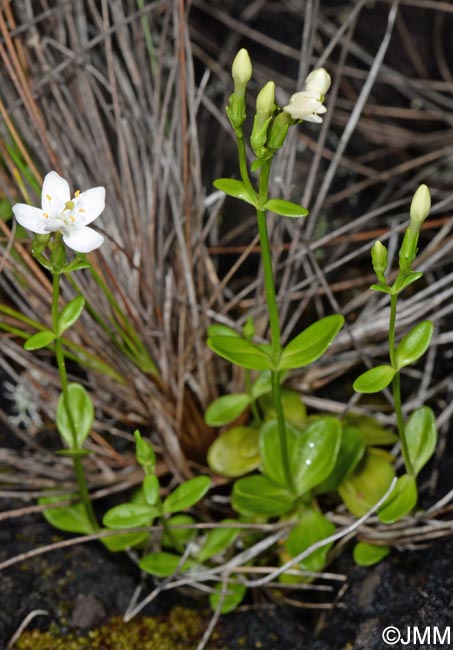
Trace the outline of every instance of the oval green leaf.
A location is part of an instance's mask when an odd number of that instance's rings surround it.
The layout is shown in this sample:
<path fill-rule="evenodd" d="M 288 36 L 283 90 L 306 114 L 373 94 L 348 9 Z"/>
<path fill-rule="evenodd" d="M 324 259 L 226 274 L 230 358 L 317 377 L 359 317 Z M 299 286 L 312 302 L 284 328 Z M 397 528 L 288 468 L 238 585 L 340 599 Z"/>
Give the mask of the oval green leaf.
<path fill-rule="evenodd" d="M 43 516 L 50 525 L 59 530 L 66 532 L 85 534 L 90 534 L 96 532 L 93 527 L 87 515 L 85 508 L 81 502 L 42 511 Z M 56 496 L 39 498 L 38 503 L 42 505 L 50 504 L 73 499 L 75 495 L 69 494 L 65 494 Z"/>
<path fill-rule="evenodd" d="M 57 334 L 60 335 L 75 323 L 80 316 L 85 306 L 85 300 L 83 296 L 79 295 L 68 303 L 62 310 L 58 316 L 57 327 Z"/>
<path fill-rule="evenodd" d="M 196 535 L 195 519 L 189 515 L 185 514 L 178 514 L 169 518 L 166 523 L 166 529 L 162 537 L 162 546 L 167 547 L 174 547 L 176 543 L 180 548 L 186 546 Z"/>
<path fill-rule="evenodd" d="M 342 430 L 340 421 L 336 417 L 325 416 L 317 419 L 306 428 L 299 437 L 291 465 L 291 469 L 295 488 L 298 495 L 304 494 L 324 481 L 331 473 L 335 465 L 341 441 Z"/>
<path fill-rule="evenodd" d="M 327 493 L 334 491 L 354 470 L 364 455 L 366 447 L 362 436 L 359 430 L 354 427 L 348 426 L 344 426 L 341 438 L 340 448 L 338 454 L 333 470 L 323 482 L 314 489 L 317 494 Z"/>
<path fill-rule="evenodd" d="M 332 315 L 323 318 L 314 323 L 304 330 L 289 343 L 285 347 L 282 354 L 278 370 L 299 368 L 308 365 L 321 357 L 333 341 L 335 337 L 343 325 L 344 321 L 343 317 L 339 315 Z"/>
<path fill-rule="evenodd" d="M 278 425 L 275 419 L 264 424 L 260 431 L 259 442 L 259 448 L 262 461 L 264 474 L 274 483 L 284 488 L 288 488 L 282 457 L 279 430 Z M 301 443 L 302 434 L 293 426 L 288 423 L 285 425 L 287 454 L 290 462 L 290 470 L 293 477 L 297 473 L 299 462 L 299 446 Z"/>
<path fill-rule="evenodd" d="M 240 416 L 250 403 L 250 397 L 245 393 L 236 393 L 238 394 L 225 395 L 213 401 L 206 410 L 204 418 L 207 425 L 215 427 L 223 426 L 235 420 Z"/>
<path fill-rule="evenodd" d="M 67 403 L 69 410 L 69 415 L 67 412 L 64 398 L 62 393 L 59 398 L 57 406 L 56 424 L 60 434 L 70 449 L 76 449 L 82 447 L 84 442 L 91 431 L 94 419 L 94 409 L 93 404 L 89 395 L 85 388 L 80 384 L 76 383 L 70 383 L 67 388 Z"/>
<path fill-rule="evenodd" d="M 364 542 L 358 542 L 355 546 L 353 552 L 353 559 L 357 565 L 365 567 L 375 565 L 387 556 L 390 552 L 390 547 L 386 545 L 376 545 Z"/>
<path fill-rule="evenodd" d="M 142 527 L 143 526 L 149 526 L 158 513 L 156 509 L 147 505 L 129 502 L 115 506 L 106 512 L 103 518 L 103 525 L 108 528 L 117 529 Z"/>
<path fill-rule="evenodd" d="M 223 598 L 220 610 L 221 615 L 227 614 L 235 610 L 243 600 L 247 590 L 245 585 L 238 583 L 232 583 L 227 585 L 226 590 L 221 583 L 216 583 L 214 590 L 209 597 L 209 603 L 212 610 L 216 611 L 221 598 Z"/>
<path fill-rule="evenodd" d="M 379 392 L 384 389 L 390 384 L 394 377 L 396 370 L 388 365 L 379 365 L 365 372 L 356 379 L 353 385 L 354 390 L 359 393 L 374 393 Z"/>
<path fill-rule="evenodd" d="M 207 457 L 209 467 L 215 472 L 220 475 L 232 478 L 238 477 L 250 472 L 259 467 L 261 460 L 258 446 L 259 430 L 251 427 L 239 426 L 231 429 L 221 434 L 213 443 L 209 449 Z"/>
<path fill-rule="evenodd" d="M 227 528 L 217 528 L 209 531 L 205 537 L 197 556 L 198 561 L 202 563 L 214 556 L 222 552 L 234 543 L 241 530 L 235 527 L 229 527 Z M 221 524 L 235 524 L 238 522 L 230 518 L 220 521 Z"/>
<path fill-rule="evenodd" d="M 343 426 L 352 426 L 358 430 L 366 446 L 381 445 L 388 445 L 396 443 L 398 439 L 397 435 L 391 431 L 382 427 L 374 417 L 356 413 L 348 413 L 342 418 Z"/>
<path fill-rule="evenodd" d="M 291 557 L 295 557 L 307 549 L 314 544 L 332 535 L 335 531 L 335 527 L 333 523 L 326 519 L 322 513 L 316 510 L 310 508 L 303 511 L 296 526 L 292 529 L 285 543 L 285 547 Z M 326 564 L 327 555 L 334 542 L 330 542 L 321 547 L 302 560 L 300 564 L 304 569 L 311 571 L 322 571 Z"/>
<path fill-rule="evenodd" d="M 165 500 L 163 504 L 163 512 L 166 514 L 177 512 L 189 508 L 199 501 L 207 492 L 211 486 L 211 481 L 209 477 L 204 476 L 201 476 L 190 479 L 176 488 Z"/>
<path fill-rule="evenodd" d="M 279 215 L 283 216 L 296 218 L 300 217 L 304 217 L 308 215 L 309 211 L 301 206 L 297 204 L 290 201 L 278 199 L 269 199 L 264 206 L 265 209 L 273 212 Z"/>
<path fill-rule="evenodd" d="M 27 339 L 24 345 L 25 349 L 30 351 L 40 349 L 45 347 L 55 340 L 56 336 L 52 331 L 48 330 L 44 330 L 34 334 Z"/>
<path fill-rule="evenodd" d="M 415 475 L 417 475 L 431 457 L 434 452 L 437 441 L 437 431 L 435 417 L 433 412 L 429 407 L 425 406 L 413 412 L 408 419 L 405 428 L 405 435 L 410 459 Z"/>
<path fill-rule="evenodd" d="M 285 421 L 295 426 L 300 430 L 304 428 L 307 417 L 306 408 L 301 399 L 299 392 L 286 388 L 281 388 L 281 397 Z M 277 417 L 272 394 L 269 393 L 262 396 L 258 402 L 264 414 L 264 420 L 273 420 Z"/>
<path fill-rule="evenodd" d="M 181 557 L 177 555 L 166 552 L 154 552 L 143 557 L 139 563 L 140 569 L 152 575 L 163 578 L 173 575 L 178 569 L 182 572 L 189 568 L 191 564 L 190 562 L 186 562 L 180 567 Z"/>
<path fill-rule="evenodd" d="M 107 549 L 111 552 L 117 552 L 124 551 L 144 543 L 149 538 L 150 534 L 147 530 L 142 532 L 136 532 L 121 534 L 117 534 L 107 537 L 100 538 L 100 540 Z"/>
<path fill-rule="evenodd" d="M 405 474 L 399 477 L 393 490 L 378 512 L 378 516 L 381 521 L 388 524 L 393 523 L 411 512 L 417 503 L 418 496 L 415 476 Z"/>
<path fill-rule="evenodd" d="M 252 396 L 255 400 L 272 390 L 271 373 L 270 371 L 262 371 L 258 376 L 252 386 Z"/>
<path fill-rule="evenodd" d="M 424 354 L 428 348 L 433 334 L 433 323 L 430 321 L 423 321 L 410 330 L 403 338 L 396 349 L 396 364 L 398 368 L 404 367 L 413 363 L 419 359 Z"/>
<path fill-rule="evenodd" d="M 256 196 L 251 195 L 247 190 L 243 182 L 235 179 L 225 178 L 219 178 L 214 181 L 213 184 L 215 188 L 223 192 L 229 196 L 240 199 L 254 206 L 257 206 Z"/>
<path fill-rule="evenodd" d="M 241 367 L 254 370 L 269 370 L 273 369 L 273 364 L 270 356 L 258 346 L 244 339 L 230 336 L 217 336 L 208 338 L 207 343 L 208 347 L 221 357 Z"/>
<path fill-rule="evenodd" d="M 213 324 L 208 327 L 207 330 L 208 337 L 224 336 L 228 336 L 237 338 L 241 338 L 241 335 L 233 329 L 225 325 L 221 324 Z"/>
<path fill-rule="evenodd" d="M 394 468 L 391 463 L 380 455 L 375 454 L 368 451 L 353 473 L 342 482 L 338 489 L 339 494 L 351 513 L 356 517 L 360 517 L 367 513 L 384 495 L 389 488 L 395 474 Z"/>
<path fill-rule="evenodd" d="M 232 505 L 235 510 L 241 514 L 252 516 L 258 516 L 271 517 L 283 515 L 290 511 L 295 506 L 294 496 L 284 488 L 275 484 L 265 476 L 255 475 L 238 479 L 234 484 L 232 494 Z"/>

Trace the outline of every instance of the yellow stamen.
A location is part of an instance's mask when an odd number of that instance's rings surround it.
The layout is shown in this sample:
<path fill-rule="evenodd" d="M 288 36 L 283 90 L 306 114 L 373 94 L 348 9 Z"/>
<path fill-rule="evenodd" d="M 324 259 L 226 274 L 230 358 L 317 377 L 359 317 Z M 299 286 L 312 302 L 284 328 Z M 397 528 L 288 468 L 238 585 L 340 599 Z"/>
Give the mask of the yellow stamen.
<path fill-rule="evenodd" d="M 70 200 L 65 203 L 65 210 L 70 210 L 74 209 L 75 205 L 73 201 Z"/>
<path fill-rule="evenodd" d="M 85 209 L 81 208 L 79 208 L 78 211 L 80 213 L 84 213 L 86 212 Z"/>
<path fill-rule="evenodd" d="M 76 220 L 74 216 L 72 215 L 70 215 L 70 219 L 73 224 Z"/>
<path fill-rule="evenodd" d="M 76 190 L 74 196 L 77 198 L 80 194 L 81 193 L 80 190 Z"/>
<path fill-rule="evenodd" d="M 47 220 L 49 217 L 48 213 L 43 213 L 43 215 Z"/>
<path fill-rule="evenodd" d="M 52 200 L 52 196 L 48 194 L 46 194 L 46 197 L 48 201 L 51 201 Z"/>

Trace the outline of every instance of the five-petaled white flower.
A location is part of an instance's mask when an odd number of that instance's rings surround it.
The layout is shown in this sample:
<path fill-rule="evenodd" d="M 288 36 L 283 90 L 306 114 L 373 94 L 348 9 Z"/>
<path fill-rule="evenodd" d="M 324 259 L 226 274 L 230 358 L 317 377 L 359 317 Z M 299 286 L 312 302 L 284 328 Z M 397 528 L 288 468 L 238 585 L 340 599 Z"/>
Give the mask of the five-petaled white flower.
<path fill-rule="evenodd" d="M 331 78 L 327 71 L 322 67 L 311 72 L 306 79 L 304 85 L 304 89 L 300 92 L 294 94 L 290 99 L 288 105 L 283 108 L 284 111 L 290 114 L 293 119 L 300 119 L 306 121 L 320 123 L 323 121 L 320 115 L 324 114 L 327 110 L 323 103 L 325 95 L 329 89 L 331 84 Z"/>
<path fill-rule="evenodd" d="M 31 231 L 38 234 L 45 234 L 58 231 L 62 233 L 64 243 L 78 253 L 87 253 L 96 249 L 103 243 L 104 237 L 87 226 L 99 216 L 105 207 L 105 187 L 96 187 L 83 192 L 77 191 L 72 199 L 68 182 L 52 170 L 46 176 L 43 183 L 41 201 L 42 209 L 25 204 L 15 204 L 12 209 L 15 217 L 19 224 Z"/>

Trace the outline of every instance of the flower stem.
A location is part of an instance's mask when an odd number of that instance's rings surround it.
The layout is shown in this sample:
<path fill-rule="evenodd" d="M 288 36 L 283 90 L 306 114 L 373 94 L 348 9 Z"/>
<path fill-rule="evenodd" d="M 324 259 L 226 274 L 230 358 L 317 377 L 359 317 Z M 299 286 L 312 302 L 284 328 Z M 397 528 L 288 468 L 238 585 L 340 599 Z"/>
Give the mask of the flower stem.
<path fill-rule="evenodd" d="M 401 444 L 402 453 L 407 473 L 412 476 L 414 473 L 409 453 L 405 432 L 405 425 L 402 407 L 401 390 L 400 373 L 396 365 L 396 354 L 395 337 L 396 323 L 397 301 L 398 297 L 396 293 L 391 295 L 390 317 L 389 328 L 389 350 L 391 366 L 397 370 L 392 381 L 392 387 L 394 406 L 397 422 L 398 431 Z"/>
<path fill-rule="evenodd" d="M 54 342 L 56 359 L 59 373 L 64 405 L 67 414 L 72 436 L 72 451 L 76 452 L 80 451 L 77 439 L 76 429 L 70 408 L 68 390 L 68 385 L 64 351 L 62 345 L 61 337 L 58 334 Z M 96 518 L 92 505 L 82 461 L 77 453 L 72 456 L 74 473 L 79 490 L 80 497 L 86 513 L 94 532 L 98 531 L 99 527 Z M 52 313 L 52 324 L 54 333 L 58 332 L 58 309 L 60 289 L 60 274 L 57 272 L 53 272 Z M 56 237 L 55 246 L 61 245 Z"/>
<path fill-rule="evenodd" d="M 270 246 L 266 220 L 266 210 L 262 207 L 257 207 L 257 218 L 261 249 L 261 255 L 263 266 L 265 291 L 269 318 L 273 361 L 275 366 L 279 363 L 281 352 L 281 336 L 275 287 Z M 286 481 L 290 490 L 294 489 L 290 468 L 285 423 L 280 384 L 280 372 L 276 369 L 271 371 L 272 391 L 274 406 L 276 412 L 282 462 Z M 272 161 L 266 161 L 261 168 L 259 187 L 259 206 L 263 206 L 267 202 L 270 167 Z"/>

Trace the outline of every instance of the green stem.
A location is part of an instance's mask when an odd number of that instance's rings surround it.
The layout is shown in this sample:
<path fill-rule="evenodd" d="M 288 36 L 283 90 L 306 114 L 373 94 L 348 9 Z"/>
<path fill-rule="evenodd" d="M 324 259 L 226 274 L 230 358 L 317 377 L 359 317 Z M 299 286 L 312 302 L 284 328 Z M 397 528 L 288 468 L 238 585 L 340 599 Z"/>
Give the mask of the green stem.
<path fill-rule="evenodd" d="M 409 453 L 405 432 L 405 425 L 402 407 L 401 390 L 400 373 L 396 365 L 396 352 L 395 339 L 396 323 L 397 301 L 398 296 L 396 293 L 391 295 L 391 303 L 389 329 L 389 347 L 390 361 L 393 368 L 397 370 L 392 381 L 392 387 L 394 406 L 397 422 L 398 431 L 401 444 L 402 453 L 407 473 L 412 476 L 414 473 Z"/>
<path fill-rule="evenodd" d="M 273 361 L 277 367 L 281 354 L 281 336 L 276 295 L 272 264 L 272 260 L 266 220 L 266 210 L 258 206 L 257 214 L 258 229 L 259 233 L 264 276 L 265 291 L 269 318 Z M 273 402 L 276 412 L 282 462 L 286 481 L 290 490 L 294 489 L 290 468 L 284 414 L 281 394 L 280 375 L 279 370 L 272 370 L 271 374 Z M 270 167 L 272 161 L 267 161 L 261 168 L 259 187 L 259 206 L 263 206 L 267 202 Z"/>
<path fill-rule="evenodd" d="M 239 163 L 241 177 L 244 184 L 249 193 L 253 196 L 256 196 L 256 193 L 250 180 L 248 172 L 246 150 L 244 137 L 242 129 L 235 129 L 235 133 L 237 142 Z"/>
<path fill-rule="evenodd" d="M 54 342 L 54 346 L 57 364 L 59 373 L 64 405 L 68 418 L 71 430 L 72 438 L 72 451 L 79 452 L 79 447 L 77 441 L 76 429 L 70 408 L 68 390 L 68 384 L 64 350 L 63 349 L 61 336 L 57 336 Z M 78 485 L 80 497 L 87 516 L 95 533 L 99 528 L 92 505 L 89 492 L 84 469 L 80 456 L 76 454 L 72 457 L 75 477 Z M 59 272 L 53 272 L 52 313 L 52 324 L 54 333 L 58 332 L 58 315 L 60 276 Z M 60 241 L 56 238 L 55 246 L 61 245 Z"/>

